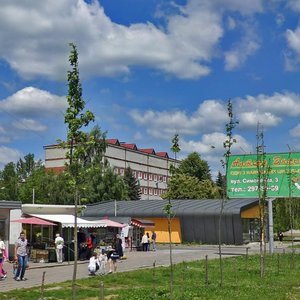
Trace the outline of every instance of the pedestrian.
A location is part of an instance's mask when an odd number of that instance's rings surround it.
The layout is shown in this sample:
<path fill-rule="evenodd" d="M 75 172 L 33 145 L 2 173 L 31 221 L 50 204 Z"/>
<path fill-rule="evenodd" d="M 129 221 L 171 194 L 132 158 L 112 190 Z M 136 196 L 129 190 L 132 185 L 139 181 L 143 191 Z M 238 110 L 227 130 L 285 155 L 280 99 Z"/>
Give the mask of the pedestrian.
<path fill-rule="evenodd" d="M 5 246 L 4 242 L 0 236 L 0 280 L 2 280 L 6 277 L 6 273 L 3 269 L 3 265 L 5 258 Z"/>
<path fill-rule="evenodd" d="M 117 252 L 116 253 L 116 249 L 111 246 L 109 246 L 107 250 L 107 260 L 109 264 L 109 270 L 108 274 L 110 274 L 117 271 L 117 265 L 116 263 L 119 258 L 119 256 Z"/>
<path fill-rule="evenodd" d="M 100 275 L 104 275 L 106 272 L 107 254 L 106 256 L 105 249 L 101 249 L 101 253 L 99 255 L 99 262 L 100 266 L 99 271 Z"/>
<path fill-rule="evenodd" d="M 86 240 L 86 259 L 90 259 L 92 255 L 93 242 L 92 241 L 92 235 L 88 235 L 87 239 Z"/>
<path fill-rule="evenodd" d="M 95 276 L 97 271 L 98 271 L 100 266 L 98 265 L 100 265 L 97 253 L 95 252 L 93 252 L 92 255 L 89 260 L 88 270 L 90 273 L 90 275 Z"/>
<path fill-rule="evenodd" d="M 142 251 L 147 251 L 148 243 L 148 238 L 145 232 L 144 235 L 143 234 L 141 242 L 142 244 Z"/>
<path fill-rule="evenodd" d="M 27 279 L 24 277 L 27 265 L 28 256 L 27 255 L 27 248 L 28 242 L 25 236 L 25 233 L 22 231 L 18 240 L 16 241 L 15 246 L 15 260 L 17 260 L 18 264 L 18 266 L 15 277 L 15 280 L 18 281 L 22 280 L 23 281 Z"/>
<path fill-rule="evenodd" d="M 283 242 L 283 238 L 284 236 L 282 231 L 281 230 L 278 234 L 278 238 L 281 244 Z"/>
<path fill-rule="evenodd" d="M 82 229 L 83 228 L 79 228 L 79 231 L 77 233 L 77 240 L 78 246 L 77 244 L 78 250 L 78 257 L 80 260 L 84 260 L 86 255 L 86 236 Z"/>
<path fill-rule="evenodd" d="M 155 231 L 152 231 L 152 236 L 151 236 L 153 248 L 153 251 L 156 251 L 156 238 L 157 236 Z"/>
<path fill-rule="evenodd" d="M 58 263 L 62 263 L 63 261 L 63 252 L 64 240 L 60 235 L 59 233 L 56 234 L 55 243 L 56 253 L 57 261 Z"/>
<path fill-rule="evenodd" d="M 120 258 L 123 257 L 123 253 L 122 240 L 119 234 L 118 236 L 117 234 L 116 238 L 115 245 L 114 249 L 115 247 L 116 251 Z"/>
<path fill-rule="evenodd" d="M 150 251 L 150 236 L 148 232 L 146 233 L 148 242 L 147 243 L 147 251 Z"/>

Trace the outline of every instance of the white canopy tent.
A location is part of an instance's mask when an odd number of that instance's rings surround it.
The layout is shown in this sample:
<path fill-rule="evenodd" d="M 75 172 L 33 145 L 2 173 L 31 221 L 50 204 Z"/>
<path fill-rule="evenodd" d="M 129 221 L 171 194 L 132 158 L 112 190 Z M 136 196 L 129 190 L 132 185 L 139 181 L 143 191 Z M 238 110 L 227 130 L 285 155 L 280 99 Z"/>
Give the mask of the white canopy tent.
<path fill-rule="evenodd" d="M 61 223 L 62 227 L 65 228 L 70 228 L 74 227 L 74 223 L 75 219 L 73 215 L 63 214 L 30 214 L 31 216 L 38 217 L 38 218 L 50 221 L 55 222 Z M 90 221 L 77 217 L 77 224 L 78 228 L 103 227 L 107 227 L 107 225 L 105 222 L 97 221 Z"/>

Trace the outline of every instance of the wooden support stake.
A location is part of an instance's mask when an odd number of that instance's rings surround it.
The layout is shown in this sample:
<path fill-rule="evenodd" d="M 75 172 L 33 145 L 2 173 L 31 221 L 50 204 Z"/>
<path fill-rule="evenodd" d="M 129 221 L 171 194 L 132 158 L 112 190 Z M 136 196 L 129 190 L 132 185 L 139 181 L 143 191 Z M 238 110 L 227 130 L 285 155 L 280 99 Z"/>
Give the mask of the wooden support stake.
<path fill-rule="evenodd" d="M 42 282 L 40 292 L 40 299 L 43 300 L 44 298 L 44 288 L 45 276 L 46 272 L 44 270 L 42 277 Z"/>
<path fill-rule="evenodd" d="M 104 283 L 102 282 L 100 282 L 99 293 L 99 300 L 104 300 L 105 299 L 104 296 Z"/>

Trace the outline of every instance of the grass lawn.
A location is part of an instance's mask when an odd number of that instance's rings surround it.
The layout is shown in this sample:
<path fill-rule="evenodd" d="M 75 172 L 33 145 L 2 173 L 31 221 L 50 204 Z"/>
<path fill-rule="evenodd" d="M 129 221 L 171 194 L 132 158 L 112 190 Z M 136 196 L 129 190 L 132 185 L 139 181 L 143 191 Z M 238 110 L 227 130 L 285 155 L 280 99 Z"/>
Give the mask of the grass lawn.
<path fill-rule="evenodd" d="M 174 286 L 173 299 L 258 299 L 300 299 L 300 254 L 276 254 L 266 256 L 266 275 L 261 278 L 260 273 L 260 261 L 259 256 L 241 256 L 233 258 L 224 258 L 224 276 L 223 287 L 220 287 L 219 260 L 209 260 L 206 274 L 205 261 L 183 262 L 174 266 Z M 169 268 L 161 267 L 101 276 L 92 277 L 77 281 L 77 299 L 100 299 L 100 284 L 104 285 L 105 300 L 119 299 L 126 300 L 170 299 L 170 293 L 169 284 L 170 272 Z M 71 281 L 45 286 L 44 299 L 71 299 Z M 29 289 L 0 293 L 0 299 L 29 300 L 40 299 L 40 288 Z"/>

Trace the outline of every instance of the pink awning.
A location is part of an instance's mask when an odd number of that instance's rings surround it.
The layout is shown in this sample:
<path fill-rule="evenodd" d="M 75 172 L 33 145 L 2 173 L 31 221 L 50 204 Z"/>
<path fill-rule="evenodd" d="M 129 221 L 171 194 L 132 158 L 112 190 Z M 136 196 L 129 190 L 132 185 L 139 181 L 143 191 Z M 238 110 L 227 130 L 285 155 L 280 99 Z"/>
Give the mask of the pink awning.
<path fill-rule="evenodd" d="M 124 224 L 114 221 L 111 220 L 106 218 L 104 218 L 100 220 L 101 223 L 105 223 L 106 225 L 106 227 L 110 227 L 121 228 L 126 227 L 126 224 Z"/>
<path fill-rule="evenodd" d="M 11 220 L 11 222 L 15 222 L 25 224 L 40 225 L 51 226 L 49 225 L 56 226 L 56 224 L 39 218 L 35 217 L 27 217 L 29 218 L 24 218 L 15 220 Z"/>

